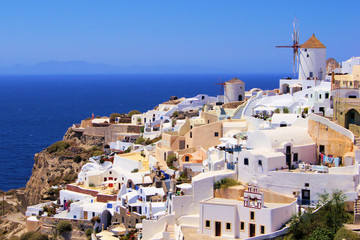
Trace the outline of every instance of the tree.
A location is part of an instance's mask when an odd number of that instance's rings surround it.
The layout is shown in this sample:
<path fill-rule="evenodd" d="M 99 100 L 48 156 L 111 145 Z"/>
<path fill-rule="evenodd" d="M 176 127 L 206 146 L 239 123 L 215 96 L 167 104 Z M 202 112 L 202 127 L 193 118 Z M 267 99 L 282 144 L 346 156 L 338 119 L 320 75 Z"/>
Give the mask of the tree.
<path fill-rule="evenodd" d="M 135 114 L 140 114 L 142 113 L 137 110 L 133 110 L 128 113 L 128 117 L 130 117 L 130 118 Z"/>
<path fill-rule="evenodd" d="M 292 238 L 296 240 L 309 239 L 315 240 L 320 239 L 333 239 L 336 233 L 343 225 L 349 218 L 345 211 L 345 196 L 342 191 L 337 190 L 331 194 L 325 192 L 319 195 L 318 211 L 314 212 L 307 212 L 302 215 L 297 215 L 292 218 L 290 222 L 289 234 L 290 234 Z"/>
<path fill-rule="evenodd" d="M 122 115 L 118 113 L 112 113 L 110 116 L 110 122 L 115 122 L 115 120 L 117 117 L 121 117 Z"/>

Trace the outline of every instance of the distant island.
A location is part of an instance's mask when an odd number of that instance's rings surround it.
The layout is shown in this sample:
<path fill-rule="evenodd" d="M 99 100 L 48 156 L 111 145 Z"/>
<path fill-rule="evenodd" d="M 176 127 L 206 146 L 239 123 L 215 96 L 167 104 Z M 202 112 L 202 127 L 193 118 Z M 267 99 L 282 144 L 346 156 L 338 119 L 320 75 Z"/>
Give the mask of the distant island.
<path fill-rule="evenodd" d="M 27 74 L 31 75 L 54 74 L 59 74 L 63 75 L 70 74 L 171 74 L 180 73 L 189 74 L 212 73 L 227 73 L 228 71 L 220 68 L 196 66 L 192 65 L 182 65 L 172 66 L 162 65 L 146 66 L 142 65 L 120 66 L 107 65 L 107 64 L 90 63 L 85 61 L 46 61 L 31 65 L 20 64 L 9 67 L 0 68 L 0 74 L 5 75 L 13 75 L 18 74 L 23 75 Z"/>

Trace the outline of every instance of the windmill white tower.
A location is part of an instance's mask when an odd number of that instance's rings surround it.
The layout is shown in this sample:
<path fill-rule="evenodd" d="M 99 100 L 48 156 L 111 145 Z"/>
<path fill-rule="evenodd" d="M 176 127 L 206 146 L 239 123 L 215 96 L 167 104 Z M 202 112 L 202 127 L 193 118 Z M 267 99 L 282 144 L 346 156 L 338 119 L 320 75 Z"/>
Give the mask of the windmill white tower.
<path fill-rule="evenodd" d="M 299 80 L 324 80 L 326 72 L 326 47 L 315 37 L 314 33 L 304 44 L 300 45 L 300 49 L 299 54 L 300 58 L 299 65 Z"/>

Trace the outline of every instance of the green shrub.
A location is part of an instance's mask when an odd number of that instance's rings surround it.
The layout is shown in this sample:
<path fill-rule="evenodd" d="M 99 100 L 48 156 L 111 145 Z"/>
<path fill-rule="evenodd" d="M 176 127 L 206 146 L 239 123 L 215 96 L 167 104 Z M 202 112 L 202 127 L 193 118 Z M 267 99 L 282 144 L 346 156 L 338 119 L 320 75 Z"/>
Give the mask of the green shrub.
<path fill-rule="evenodd" d="M 142 133 L 144 133 L 145 126 L 141 126 L 140 131 Z"/>
<path fill-rule="evenodd" d="M 50 153 L 59 152 L 64 150 L 70 147 L 70 144 L 68 142 L 64 141 L 59 141 L 55 143 L 48 147 L 47 150 Z"/>
<path fill-rule="evenodd" d="M 99 156 L 103 154 L 103 152 L 101 151 L 92 151 L 91 154 L 92 157 Z"/>
<path fill-rule="evenodd" d="M 308 114 L 308 107 L 305 107 L 304 109 L 304 113 L 307 114 Z"/>
<path fill-rule="evenodd" d="M 25 233 L 21 235 L 20 240 L 49 240 L 48 235 L 40 233 L 40 232 L 31 231 L 26 233 Z"/>
<path fill-rule="evenodd" d="M 93 229 L 89 228 L 85 230 L 85 236 L 88 237 L 86 238 L 90 240 L 91 238 L 91 234 L 93 233 Z"/>
<path fill-rule="evenodd" d="M 145 142 L 145 140 L 141 135 L 135 142 L 135 144 L 141 144 Z"/>
<path fill-rule="evenodd" d="M 153 143 L 152 139 L 151 141 L 150 138 L 147 138 L 145 142 L 146 145 L 149 145 Z"/>
<path fill-rule="evenodd" d="M 60 221 L 59 221 L 56 227 L 56 229 L 61 235 L 72 231 L 72 227 L 71 223 L 67 222 L 69 221 L 62 220 Z"/>
<path fill-rule="evenodd" d="M 167 161 L 166 159 L 167 166 L 171 168 L 172 167 L 174 166 L 174 162 L 176 162 L 178 160 L 176 156 L 177 155 L 171 154 L 167 156 Z"/>
<path fill-rule="evenodd" d="M 131 151 L 131 147 L 129 147 L 123 152 L 126 153 L 130 153 Z"/>
<path fill-rule="evenodd" d="M 77 173 L 73 172 L 69 172 L 64 176 L 63 180 L 67 183 L 70 183 L 75 181 L 77 177 Z"/>
<path fill-rule="evenodd" d="M 75 161 L 73 162 L 79 163 L 83 160 L 82 159 L 80 155 L 75 155 L 73 159 Z"/>
<path fill-rule="evenodd" d="M 105 158 L 103 157 L 101 157 L 100 160 L 100 164 L 103 164 L 105 162 Z"/>
<path fill-rule="evenodd" d="M 283 107 L 283 113 L 285 114 L 289 113 L 289 109 L 287 107 Z"/>
<path fill-rule="evenodd" d="M 276 108 L 274 112 L 275 113 L 280 113 L 282 111 L 278 108 Z"/>
<path fill-rule="evenodd" d="M 177 118 L 179 116 L 179 112 L 178 111 L 174 111 L 172 115 L 172 118 Z"/>
<path fill-rule="evenodd" d="M 135 173 L 139 171 L 138 169 L 135 169 L 131 171 L 131 173 Z"/>
<path fill-rule="evenodd" d="M 95 187 L 95 184 L 91 183 L 90 182 L 89 187 Z"/>
<path fill-rule="evenodd" d="M 142 113 L 137 110 L 133 110 L 128 113 L 128 117 L 130 117 L 130 118 L 135 114 L 140 114 Z"/>
<path fill-rule="evenodd" d="M 356 233 L 353 232 L 349 230 L 344 228 L 340 228 L 336 233 L 334 239 L 335 240 L 344 240 L 342 239 L 351 240 L 359 240 L 360 238 L 360 236 Z"/>
<path fill-rule="evenodd" d="M 214 189 L 225 189 L 232 186 L 239 185 L 240 185 L 240 182 L 237 181 L 231 178 L 224 178 L 219 181 L 215 182 L 214 187 Z"/>

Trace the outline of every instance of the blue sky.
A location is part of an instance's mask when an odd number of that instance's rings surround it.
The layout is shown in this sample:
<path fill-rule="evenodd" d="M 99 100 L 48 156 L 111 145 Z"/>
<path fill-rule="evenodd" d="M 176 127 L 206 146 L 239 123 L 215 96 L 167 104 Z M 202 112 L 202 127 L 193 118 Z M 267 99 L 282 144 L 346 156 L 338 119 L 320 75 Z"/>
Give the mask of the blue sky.
<path fill-rule="evenodd" d="M 142 65 L 146 66 L 161 65 L 190 65 L 220 68 L 233 73 L 266 72 L 292 72 L 292 58 L 290 49 L 276 49 L 275 45 L 291 44 L 292 21 L 295 15 L 299 18 L 301 43 L 307 40 L 313 33 L 327 48 L 327 57 L 333 57 L 340 62 L 354 56 L 360 56 L 360 32 L 358 12 L 360 5 L 358 0 L 342 2 L 338 1 L 242 1 L 238 0 L 214 1 L 186 1 L 149 1 L 122 1 L 118 0 L 96 1 L 89 0 L 63 1 L 9 0 L 0 2 L 0 66 L 11 66 L 15 64 L 35 64 L 39 62 L 51 60 L 64 61 L 80 60 L 92 63 L 101 63 L 119 66 Z"/>

